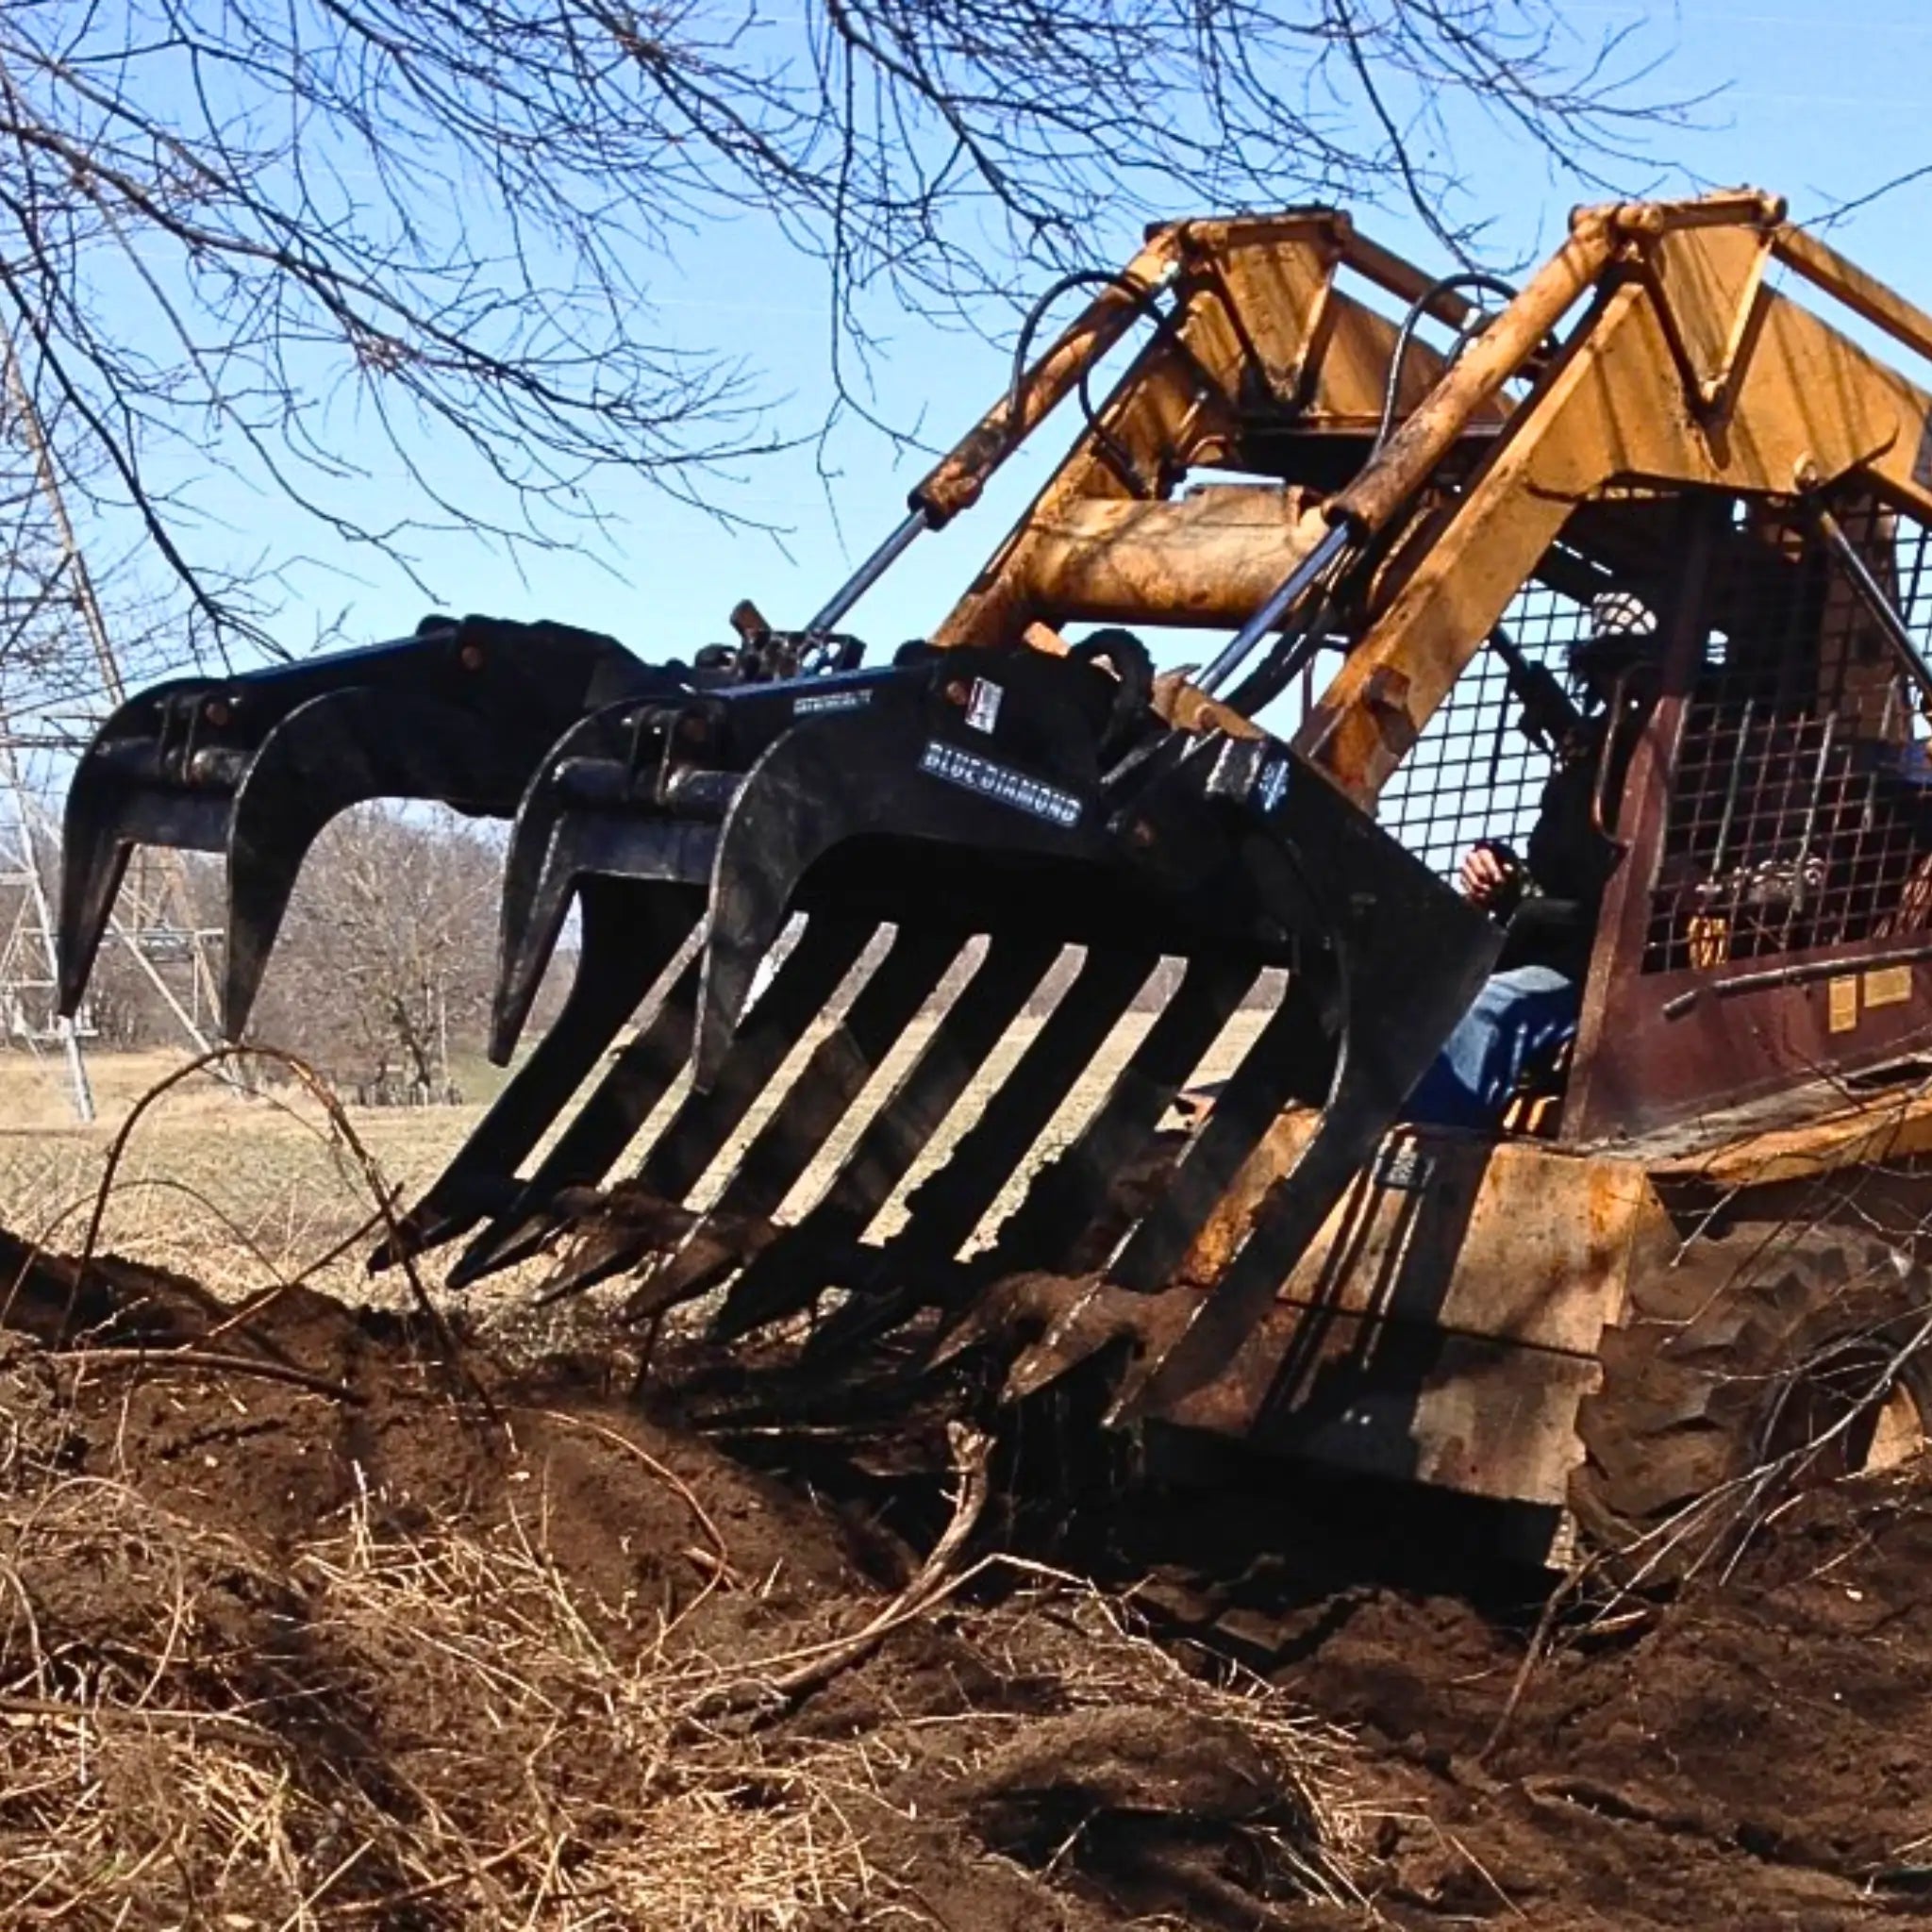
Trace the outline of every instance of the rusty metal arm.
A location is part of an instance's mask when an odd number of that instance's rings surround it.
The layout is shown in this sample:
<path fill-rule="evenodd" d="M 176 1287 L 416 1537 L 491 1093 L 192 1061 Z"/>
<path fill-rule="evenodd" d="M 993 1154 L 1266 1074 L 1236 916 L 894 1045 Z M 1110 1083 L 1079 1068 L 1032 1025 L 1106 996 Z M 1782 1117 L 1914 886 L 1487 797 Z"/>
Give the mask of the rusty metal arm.
<path fill-rule="evenodd" d="M 1449 369 L 1426 401 L 1409 416 L 1357 478 L 1333 499 L 1325 511 L 1331 522 L 1347 522 L 1366 535 L 1380 531 L 1416 495 L 1474 416 L 1532 356 L 1600 273 L 1611 254 L 1612 229 L 1603 210 L 1585 210 L 1574 220 L 1570 237 L 1512 302 Z"/>
<path fill-rule="evenodd" d="M 1144 300 L 1168 284 L 1179 264 L 1179 229 L 1159 229 L 1109 287 L 1092 300 L 1028 370 L 1015 391 L 1000 399 L 910 493 L 910 504 L 927 527 L 937 528 L 974 502 L 1002 462 L 1065 397 L 1144 309 Z"/>
<path fill-rule="evenodd" d="M 1891 290 L 1816 237 L 1786 224 L 1777 228 L 1773 239 L 1774 255 L 1865 320 L 1920 356 L 1932 358 L 1932 314 Z"/>
<path fill-rule="evenodd" d="M 1808 477 L 1824 482 L 1862 470 L 1904 501 L 1932 503 L 1912 467 L 1932 398 L 1785 295 L 1751 291 L 1761 312 L 1743 358 L 1726 382 L 1725 424 L 1708 433 L 1689 408 L 1670 328 L 1692 322 L 1699 339 L 1721 343 L 1733 334 L 1735 298 L 1723 271 L 1724 230 L 1764 233 L 1783 218 L 1781 203 L 1747 194 L 1695 204 L 1583 210 L 1565 247 L 1446 375 L 1381 455 L 1324 508 L 1328 518 L 1353 519 L 1365 533 L 1389 526 L 1423 487 L 1474 402 L 1516 372 L 1532 345 L 1595 282 L 1605 295 L 1507 428 L 1416 573 L 1377 615 L 1298 734 L 1298 747 L 1362 803 L 1371 803 L 1574 508 L 1620 476 L 1786 498 Z M 1932 347 L 1932 322 L 1824 253 L 1817 278 L 1915 347 Z M 1608 273 L 1623 258 L 1632 271 L 1617 282 Z M 1679 311 L 1665 322 L 1660 288 Z"/>
<path fill-rule="evenodd" d="M 933 639 L 936 643 L 1001 646 L 1021 636 L 1027 623 L 1081 621 L 1267 628 L 1282 606 L 1283 576 L 1322 541 L 1329 525 L 1303 511 L 1333 484 L 1308 487 L 1290 459 L 1287 487 L 1230 483 L 1188 495 L 1129 500 L 1120 457 L 1167 491 L 1182 472 L 1257 468 L 1249 437 L 1307 436 L 1313 453 L 1324 436 L 1372 437 L 1385 415 L 1398 325 L 1336 285 L 1344 267 L 1459 330 L 1475 312 L 1459 294 L 1356 234 L 1345 216 L 1318 212 L 1186 224 L 1179 233 L 1179 307 L 1171 326 L 1146 347 Z M 1405 408 L 1428 396 L 1443 367 L 1441 352 L 1417 342 L 1399 373 Z M 1502 427 L 1508 406 L 1497 397 L 1472 411 L 1491 433 Z M 1272 469 L 1278 443 L 1258 462 Z"/>
<path fill-rule="evenodd" d="M 975 501 L 995 470 L 1113 345 L 1154 293 L 1170 282 L 1178 263 L 1174 229 L 1162 229 L 1120 275 L 1108 274 L 1108 286 L 1029 368 L 1018 372 L 1009 391 L 910 493 L 908 514 L 815 614 L 805 629 L 808 637 L 826 637 L 921 534 L 940 527 Z M 1068 276 L 1049 291 L 1042 303 L 1078 280 Z"/>
<path fill-rule="evenodd" d="M 1238 670 L 1268 633 L 1288 621 L 1318 584 L 1346 567 L 1347 554 L 1385 528 L 1414 498 L 1476 414 L 1542 345 L 1559 321 L 1599 273 L 1609 253 L 1608 225 L 1599 213 L 1580 216 L 1565 246 L 1446 371 L 1427 399 L 1378 450 L 1353 483 L 1306 517 L 1293 546 L 1294 561 L 1278 585 L 1202 675 L 1201 689 L 1212 692 Z"/>

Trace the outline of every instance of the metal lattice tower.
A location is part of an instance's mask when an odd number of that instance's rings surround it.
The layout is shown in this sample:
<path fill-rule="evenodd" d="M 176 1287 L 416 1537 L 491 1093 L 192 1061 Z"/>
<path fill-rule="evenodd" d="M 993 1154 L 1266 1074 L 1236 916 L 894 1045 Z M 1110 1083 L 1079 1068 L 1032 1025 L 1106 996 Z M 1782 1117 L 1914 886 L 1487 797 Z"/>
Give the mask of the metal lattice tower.
<path fill-rule="evenodd" d="M 80 1041 L 84 1025 L 58 1013 L 58 978 L 48 859 L 53 848 L 33 799 L 23 782 L 17 753 L 0 718 L 0 917 L 6 917 L 6 930 L 0 938 L 0 1026 L 8 1037 L 39 1055 L 53 1047 L 62 1055 L 76 1117 L 85 1124 L 94 1118 L 93 1097 Z"/>
<path fill-rule="evenodd" d="M 38 1053 L 57 1045 L 64 1057 L 76 1114 L 85 1123 L 94 1108 L 80 1041 L 90 1028 L 58 1016 L 54 906 L 59 832 L 24 777 L 19 744 L 0 709 L 0 1030 Z M 185 861 L 171 852 L 155 866 L 132 866 L 121 898 L 130 916 L 109 923 L 109 941 L 125 948 L 198 1051 L 209 1049 L 199 1015 L 218 1010 L 205 932 L 196 925 Z M 109 707 L 123 702 L 125 689 L 103 607 L 68 510 L 41 415 L 27 388 L 11 337 L 0 330 L 0 415 L 30 461 L 34 485 L 53 530 L 58 558 L 46 587 L 80 619 L 94 661 L 101 697 Z M 157 958 L 187 958 L 192 974 L 186 1005 L 158 968 Z"/>

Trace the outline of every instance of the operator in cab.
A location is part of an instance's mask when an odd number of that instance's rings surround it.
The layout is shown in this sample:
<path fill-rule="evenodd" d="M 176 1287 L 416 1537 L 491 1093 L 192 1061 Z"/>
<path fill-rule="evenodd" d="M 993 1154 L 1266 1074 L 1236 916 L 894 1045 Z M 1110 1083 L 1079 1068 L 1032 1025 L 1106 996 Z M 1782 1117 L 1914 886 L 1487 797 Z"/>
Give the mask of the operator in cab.
<path fill-rule="evenodd" d="M 1464 856 L 1458 874 L 1462 892 L 1507 929 L 1497 967 L 1407 1100 L 1405 1116 L 1420 1123 L 1493 1131 L 1525 1079 L 1552 1067 L 1578 1029 L 1583 989 L 1603 894 L 1620 852 L 1598 824 L 1597 799 L 1616 799 L 1640 720 L 1654 700 L 1657 625 L 1651 608 L 1628 592 L 1612 591 L 1593 600 L 1590 634 L 1572 648 L 1567 666 L 1583 703 L 1581 711 L 1552 736 L 1553 767 L 1524 852 L 1497 840 L 1482 840 Z"/>

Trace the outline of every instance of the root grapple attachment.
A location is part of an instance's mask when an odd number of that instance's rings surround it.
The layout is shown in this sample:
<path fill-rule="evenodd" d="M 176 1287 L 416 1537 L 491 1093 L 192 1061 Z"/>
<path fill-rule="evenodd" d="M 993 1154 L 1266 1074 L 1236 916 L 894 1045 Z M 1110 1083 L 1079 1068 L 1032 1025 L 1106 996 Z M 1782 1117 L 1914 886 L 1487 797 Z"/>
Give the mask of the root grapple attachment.
<path fill-rule="evenodd" d="M 304 856 L 327 821 L 357 803 L 381 798 L 441 800 L 467 812 L 509 817 L 541 757 L 582 709 L 624 691 L 688 690 L 693 675 L 679 666 L 651 669 L 609 638 L 556 624 L 526 625 L 475 618 L 426 620 L 412 637 L 346 654 L 224 677 L 185 677 L 149 689 L 118 707 L 83 754 L 67 801 L 59 941 L 61 1003 L 70 1013 L 79 1004 L 133 848 L 142 844 L 225 854 L 227 881 L 223 1026 L 231 1039 L 242 1034 Z"/>
<path fill-rule="evenodd" d="M 160 688 L 115 714 L 80 771 L 71 808 L 64 986 L 77 996 L 128 846 L 144 840 L 229 852 L 231 1024 L 244 1014 L 303 849 L 332 811 L 384 792 L 511 813 L 491 1051 L 508 1061 L 574 910 L 581 942 L 562 1009 L 374 1265 L 468 1237 L 452 1287 L 549 1253 L 548 1297 L 629 1276 L 623 1314 L 642 1324 L 703 1296 L 716 1338 L 773 1340 L 828 1384 L 861 1352 L 923 1365 L 1005 1343 L 1009 1399 L 1104 1360 L 1114 1418 L 1224 1433 L 1293 1454 L 1560 1511 L 1615 1388 L 1606 1329 L 1675 1332 L 1655 1283 L 1738 1107 L 1817 1115 L 1820 1074 L 1883 1077 L 1927 1024 L 1912 974 L 1932 950 L 1932 820 L 1923 748 L 1932 506 L 1921 455 L 1932 399 L 1790 297 L 1774 266 L 1932 359 L 1932 321 L 1786 223 L 1780 203 L 1749 194 L 1579 211 L 1562 248 L 1492 314 L 1490 277 L 1427 278 L 1323 210 L 1162 227 L 913 493 L 909 516 L 803 632 L 772 633 L 743 606 L 731 665 L 644 667 L 608 641 L 553 626 L 441 625 L 362 658 Z M 1404 1107 L 1488 976 L 1568 930 L 1577 1037 L 1491 1134 L 1407 1124 Z M 1001 460 L 1070 393 L 1087 412 L 1074 446 L 941 625 L 874 670 L 838 624 L 913 540 L 970 508 Z M 1533 889 L 1504 921 L 1456 890 L 1457 858 L 1480 836 L 1527 850 Z M 1234 633 L 1200 668 L 1158 675 L 1135 625 Z M 1554 799 L 1594 871 L 1538 870 Z M 1088 400 L 1093 368 L 1134 325 L 1145 334 L 1103 403 Z M 1843 1134 L 1810 1150 L 1828 1172 L 1862 1141 Z"/>
<path fill-rule="evenodd" d="M 604 958 L 603 920 L 658 940 L 608 952 L 659 968 L 686 932 L 693 941 L 582 1111 L 456 1270 L 458 1283 L 535 1251 L 605 1177 L 689 1061 L 689 1082 L 615 1196 L 624 1203 L 555 1285 L 560 1291 L 657 1260 L 635 1303 L 652 1313 L 736 1274 L 712 1326 L 726 1339 L 808 1309 L 834 1285 L 848 1297 L 814 1344 L 822 1353 L 874 1338 L 966 1287 L 952 1260 L 1077 1087 L 1095 1084 L 1094 1064 L 1163 958 L 1185 963 L 1180 985 L 1086 1126 L 1019 1205 L 1000 1246 L 1002 1269 L 1061 1270 L 1123 1213 L 1124 1184 L 1158 1158 L 1162 1116 L 1263 973 L 1285 968 L 1292 989 L 1114 1262 L 1112 1279 L 1147 1296 L 1166 1283 L 1241 1166 L 1291 1101 L 1324 1105 L 1323 1121 L 1257 1236 L 1257 1253 L 1204 1301 L 1162 1374 L 1163 1391 L 1211 1375 L 1370 1153 L 1494 958 L 1495 929 L 1287 747 L 1270 739 L 1177 735 L 1142 707 L 1123 718 L 1117 672 L 1076 658 L 960 647 L 838 689 L 859 701 L 772 729 L 773 710 L 800 702 L 803 686 L 713 695 L 702 736 L 658 727 L 685 748 L 679 776 L 630 785 L 584 758 L 590 722 L 565 739 L 533 783 L 513 838 L 503 950 L 519 983 L 536 967 L 574 891 L 586 913 L 585 973 Z M 865 1233 L 949 1119 L 971 1114 L 889 1241 L 868 1247 Z M 817 1200 L 794 1224 L 776 1221 L 784 1201 L 849 1115 L 856 1130 Z M 760 1103 L 767 1111 L 703 1213 L 677 1213 Z M 1024 1015 L 1049 1008 L 983 1106 L 970 1098 Z M 721 815 L 708 842 L 676 808 L 695 799 Z M 526 1079 L 574 1027 L 568 1012 L 518 1075 Z M 890 1063 L 896 1076 L 868 1117 L 854 1108 Z M 527 1137 L 537 1118 L 526 1090 L 512 1109 Z M 461 1195 L 455 1172 L 429 1197 L 454 1208 Z M 1416 985 L 1411 944 L 1439 969 Z M 843 989 L 838 1024 L 824 1031 L 826 1002 Z M 479 1135 L 457 1167 L 476 1174 Z"/>

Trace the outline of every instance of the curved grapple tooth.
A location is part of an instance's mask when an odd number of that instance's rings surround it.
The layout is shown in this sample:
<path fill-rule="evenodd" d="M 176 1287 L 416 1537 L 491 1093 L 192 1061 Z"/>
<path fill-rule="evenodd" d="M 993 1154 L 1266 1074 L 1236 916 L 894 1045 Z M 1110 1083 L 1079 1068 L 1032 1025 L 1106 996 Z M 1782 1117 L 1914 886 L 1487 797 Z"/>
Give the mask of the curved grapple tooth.
<path fill-rule="evenodd" d="M 1159 1357 L 1184 1326 L 1201 1299 L 1194 1290 L 1173 1290 L 1150 1296 L 1123 1290 L 1099 1276 L 1031 1272 L 1004 1277 L 991 1284 L 941 1339 L 930 1357 L 930 1367 L 941 1368 L 983 1346 L 1017 1349 L 1008 1365 L 1000 1398 L 1004 1403 L 1018 1403 L 1052 1385 L 1114 1345 L 1127 1344 L 1129 1383 L 1139 1362 Z"/>
<path fill-rule="evenodd" d="M 369 1258 L 371 1272 L 456 1239 L 487 1214 L 510 1212 L 524 1191 L 516 1174 L 521 1161 L 533 1150 L 691 932 L 697 908 L 646 907 L 647 917 L 641 924 L 621 891 L 592 880 L 581 895 L 582 938 L 572 985 L 557 1016 L 534 1050 L 520 1063 L 488 1111 L 430 1189 Z"/>
<path fill-rule="evenodd" d="M 223 1018 L 228 1038 L 242 1033 L 305 856 L 328 822 L 356 805 L 380 798 L 438 799 L 476 813 L 505 813 L 511 808 L 526 775 L 527 741 L 472 708 L 425 693 L 386 691 L 362 686 L 319 695 L 294 709 L 265 739 L 235 791 L 228 837 L 228 896 Z"/>
<path fill-rule="evenodd" d="M 411 638 L 227 677 L 175 679 L 127 700 L 108 719 L 83 757 L 69 794 L 59 947 L 61 996 L 69 1011 L 79 1002 L 132 847 L 141 843 L 231 853 L 231 891 L 242 795 L 256 794 L 239 827 L 240 905 L 233 905 L 225 1024 L 232 1035 L 243 1023 L 303 853 L 332 811 L 374 796 L 438 798 L 467 810 L 508 816 L 530 772 L 565 724 L 589 704 L 624 691 L 689 691 L 691 675 L 679 665 L 646 667 L 611 639 L 562 625 L 431 619 Z"/>
<path fill-rule="evenodd" d="M 679 1303 L 697 1299 L 731 1277 L 778 1239 L 781 1231 L 772 1223 L 759 1217 L 737 1217 L 710 1214 L 697 1224 L 682 1246 L 669 1255 L 647 1275 L 621 1308 L 623 1319 L 634 1323 L 646 1322 Z"/>
<path fill-rule="evenodd" d="M 537 1290 L 539 1306 L 545 1306 L 647 1265 L 654 1257 L 669 1256 L 698 1223 L 696 1212 L 629 1184 L 622 1183 L 603 1194 L 585 1190 L 595 1197 L 587 1211 L 575 1216 L 567 1196 L 559 1200 L 570 1251 Z"/>
<path fill-rule="evenodd" d="M 929 1357 L 932 1367 L 943 1367 L 982 1345 L 1035 1341 L 1094 1288 L 1097 1277 L 1031 1272 L 1005 1276 L 990 1284 L 942 1334 Z"/>
<path fill-rule="evenodd" d="M 217 853 L 225 848 L 230 791 L 220 785 L 195 790 L 187 781 L 204 771 L 209 780 L 239 768 L 242 756 L 204 715 L 225 689 L 217 679 L 181 679 L 158 686 L 120 705 L 99 729 L 77 763 L 65 806 L 57 957 L 60 1010 L 71 1017 L 80 1004 L 133 848 L 142 844 Z M 207 741 L 197 744 L 195 732 L 205 724 Z"/>
<path fill-rule="evenodd" d="M 1066 1307 L 1040 1338 L 1010 1364 L 1002 1392 L 1003 1402 L 1019 1402 L 1059 1380 L 1109 1348 L 1124 1345 L 1127 1359 L 1123 1391 L 1138 1388 L 1140 1366 L 1161 1357 L 1191 1320 L 1201 1298 L 1196 1291 L 1172 1288 L 1156 1294 L 1141 1294 L 1100 1281 Z M 1120 1410 L 1123 1397 L 1118 1395 L 1113 1408 Z"/>
<path fill-rule="evenodd" d="M 490 1057 L 498 1064 L 508 1063 L 583 880 L 632 881 L 641 891 L 662 886 L 701 889 L 709 878 L 718 828 L 700 818 L 674 815 L 635 795 L 631 780 L 631 749 L 639 703 L 625 702 L 602 708 L 577 721 L 550 746 L 530 777 L 518 805 L 506 867 L 500 911 L 498 966 L 491 1022 Z"/>

